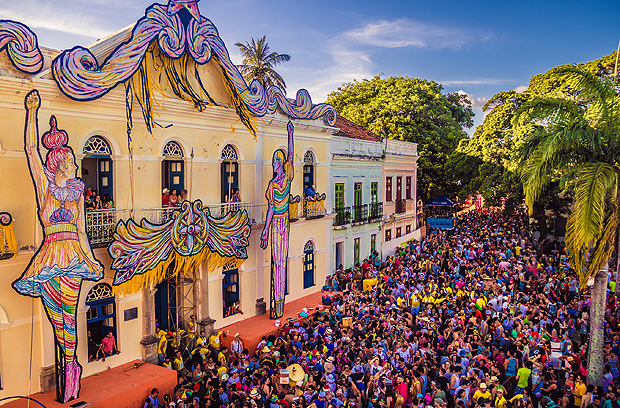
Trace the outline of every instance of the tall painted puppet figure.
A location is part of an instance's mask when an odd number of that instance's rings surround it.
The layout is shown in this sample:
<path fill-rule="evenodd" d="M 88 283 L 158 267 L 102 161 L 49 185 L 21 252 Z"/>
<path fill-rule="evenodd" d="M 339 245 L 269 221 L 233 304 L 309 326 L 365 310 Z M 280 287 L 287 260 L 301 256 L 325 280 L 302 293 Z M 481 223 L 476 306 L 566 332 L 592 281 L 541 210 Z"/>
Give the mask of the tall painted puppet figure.
<path fill-rule="evenodd" d="M 294 174 L 293 157 L 294 159 L 293 124 L 289 121 L 287 126 L 288 134 L 288 154 L 281 149 L 275 150 L 272 161 L 273 176 L 266 191 L 266 198 L 268 202 L 268 211 L 264 228 L 261 237 L 261 246 L 264 250 L 268 245 L 269 233 L 271 231 L 271 287 L 270 316 L 273 320 L 283 316 L 286 287 L 287 262 L 289 246 L 289 195 Z"/>
<path fill-rule="evenodd" d="M 76 357 L 76 308 L 83 279 L 96 281 L 103 277 L 103 266 L 94 256 L 89 244 L 85 229 L 84 184 L 76 175 L 77 168 L 73 151 L 67 146 L 68 138 L 66 132 L 57 129 L 56 118 L 50 117 L 50 129 L 42 136 L 42 144 L 48 151 L 44 164 L 39 151 L 38 112 L 41 100 L 37 91 L 33 90 L 26 97 L 25 151 L 36 192 L 39 219 L 44 231 L 44 240 L 21 277 L 13 283 L 13 288 L 21 294 L 41 298 L 49 319 L 53 327 L 58 348 L 57 358 L 64 368 L 64 376 L 58 379 L 58 396 L 61 403 L 79 397 L 81 369 Z"/>

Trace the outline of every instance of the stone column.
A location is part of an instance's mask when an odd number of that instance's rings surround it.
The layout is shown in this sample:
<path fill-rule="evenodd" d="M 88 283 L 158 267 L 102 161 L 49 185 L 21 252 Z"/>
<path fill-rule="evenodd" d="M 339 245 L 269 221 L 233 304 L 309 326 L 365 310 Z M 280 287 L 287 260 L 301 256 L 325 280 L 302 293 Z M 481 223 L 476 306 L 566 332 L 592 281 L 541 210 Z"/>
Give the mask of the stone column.
<path fill-rule="evenodd" d="M 158 339 L 155 335 L 155 320 L 154 289 L 148 288 L 144 288 L 141 290 L 142 300 L 142 338 L 140 342 L 142 346 L 142 359 L 147 362 L 157 364 L 158 362 L 158 355 L 157 351 Z"/>
<path fill-rule="evenodd" d="M 208 272 L 204 265 L 200 265 L 197 271 L 195 271 L 194 296 L 195 303 L 194 304 L 196 319 L 199 326 L 199 332 L 203 330 L 208 338 L 213 331 L 215 320 L 209 317 L 209 312 L 208 283 L 209 276 Z"/>
<path fill-rule="evenodd" d="M 263 159 L 264 155 L 263 148 L 263 136 L 261 131 L 257 136 L 256 152 L 255 189 L 255 212 L 254 216 L 256 223 L 253 227 L 252 236 L 254 236 L 254 244 L 256 252 L 256 294 L 255 315 L 262 315 L 266 313 L 266 304 L 263 297 L 264 290 L 263 273 L 263 261 L 264 251 L 260 246 L 260 236 L 262 232 L 262 226 L 264 222 L 261 204 L 265 203 L 263 180 Z M 271 154 L 268 152 L 267 158 Z"/>

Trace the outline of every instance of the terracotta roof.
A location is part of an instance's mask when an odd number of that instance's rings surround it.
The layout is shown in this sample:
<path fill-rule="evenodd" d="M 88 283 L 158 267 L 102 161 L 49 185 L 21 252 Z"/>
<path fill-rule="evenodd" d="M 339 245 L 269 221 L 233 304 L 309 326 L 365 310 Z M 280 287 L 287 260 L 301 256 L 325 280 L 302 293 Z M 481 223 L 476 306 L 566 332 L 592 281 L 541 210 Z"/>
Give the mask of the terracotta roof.
<path fill-rule="evenodd" d="M 340 136 L 371 141 L 381 141 L 381 137 L 374 133 L 339 115 L 338 115 L 336 120 L 335 127 L 341 129 L 334 135 Z"/>

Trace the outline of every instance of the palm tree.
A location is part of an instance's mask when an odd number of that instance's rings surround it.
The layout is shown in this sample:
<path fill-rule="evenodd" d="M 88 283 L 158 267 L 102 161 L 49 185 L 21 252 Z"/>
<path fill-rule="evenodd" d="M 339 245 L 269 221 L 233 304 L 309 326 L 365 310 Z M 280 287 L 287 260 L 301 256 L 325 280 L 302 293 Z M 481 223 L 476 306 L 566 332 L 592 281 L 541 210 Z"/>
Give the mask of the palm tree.
<path fill-rule="evenodd" d="M 573 206 L 567 222 L 566 242 L 571 265 L 578 275 L 582 290 L 594 279 L 594 285 L 591 292 L 590 331 L 588 362 L 588 384 L 603 385 L 603 352 L 604 338 L 603 327 L 606 297 L 608 263 L 619 231 L 620 208 L 620 113 L 618 93 L 613 79 L 600 77 L 581 70 L 574 66 L 562 66 L 550 72 L 563 84 L 556 97 L 539 98 L 524 105 L 519 109 L 514 120 L 515 127 L 533 121 L 538 125 L 536 131 L 528 136 L 517 153 L 526 202 L 530 209 L 545 187 L 552 181 L 560 181 L 568 191 L 573 191 Z"/>
<path fill-rule="evenodd" d="M 289 61 L 291 57 L 287 54 L 279 54 L 275 52 L 271 52 L 265 36 L 256 40 L 252 37 L 250 42 L 240 43 L 235 44 L 241 51 L 243 57 L 242 64 L 237 67 L 248 84 L 255 79 L 259 80 L 265 88 L 274 85 L 285 91 L 286 86 L 284 80 L 273 68 L 277 65 Z"/>

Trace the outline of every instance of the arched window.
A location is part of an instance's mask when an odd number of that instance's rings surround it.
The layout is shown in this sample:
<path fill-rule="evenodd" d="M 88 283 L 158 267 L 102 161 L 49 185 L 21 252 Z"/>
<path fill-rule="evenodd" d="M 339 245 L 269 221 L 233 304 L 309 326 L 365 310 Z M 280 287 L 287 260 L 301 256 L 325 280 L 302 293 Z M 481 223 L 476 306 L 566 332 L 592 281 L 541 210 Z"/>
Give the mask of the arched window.
<path fill-rule="evenodd" d="M 163 152 L 164 159 L 162 163 L 162 189 L 168 189 L 171 193 L 174 189 L 179 196 L 184 189 L 184 170 L 183 151 L 180 145 L 174 141 L 169 141 L 164 145 Z M 166 205 L 166 202 L 162 201 L 162 205 Z"/>
<path fill-rule="evenodd" d="M 111 156 L 111 149 L 109 144 L 103 137 L 99 136 L 91 136 L 88 140 L 84 146 L 83 150 L 83 154 L 90 155 L 102 155 Z"/>
<path fill-rule="evenodd" d="M 163 156 L 168 157 L 178 157 L 182 158 L 184 155 L 183 156 L 183 151 L 181 147 L 177 142 L 173 141 L 170 141 L 164 146 L 163 151 Z"/>
<path fill-rule="evenodd" d="M 223 317 L 227 317 L 239 313 L 240 309 L 239 284 L 239 274 L 237 266 L 234 262 L 228 262 L 223 269 L 222 289 L 223 299 Z"/>
<path fill-rule="evenodd" d="M 87 329 L 91 335 L 92 342 L 89 341 L 89 360 L 100 357 L 101 353 L 97 349 L 97 345 L 101 344 L 101 340 L 110 332 L 116 337 L 116 307 L 115 300 L 111 286 L 105 283 L 100 283 L 93 287 L 86 296 L 86 304 L 89 308 L 87 312 Z"/>
<path fill-rule="evenodd" d="M 314 190 L 314 166 L 315 160 L 312 151 L 308 150 L 304 155 L 303 177 L 304 189 L 304 195 L 306 195 L 306 189 L 309 188 Z"/>
<path fill-rule="evenodd" d="M 112 202 L 111 206 L 113 207 L 113 169 L 111 157 L 112 152 L 109 144 L 102 136 L 92 136 L 87 140 L 82 152 L 85 156 L 81 163 L 82 171 L 82 177 L 85 183 L 86 190 L 94 191 L 99 194 L 102 201 L 108 202 Z"/>
<path fill-rule="evenodd" d="M 312 241 L 308 241 L 304 247 L 304 260 L 303 264 L 304 282 L 304 289 L 311 287 L 315 285 L 314 272 L 314 245 Z"/>
<path fill-rule="evenodd" d="M 223 148 L 221 155 L 222 162 L 221 167 L 221 198 L 222 202 L 229 202 L 231 197 L 236 193 L 239 188 L 239 175 L 238 156 L 237 151 L 234 146 L 228 144 Z"/>

